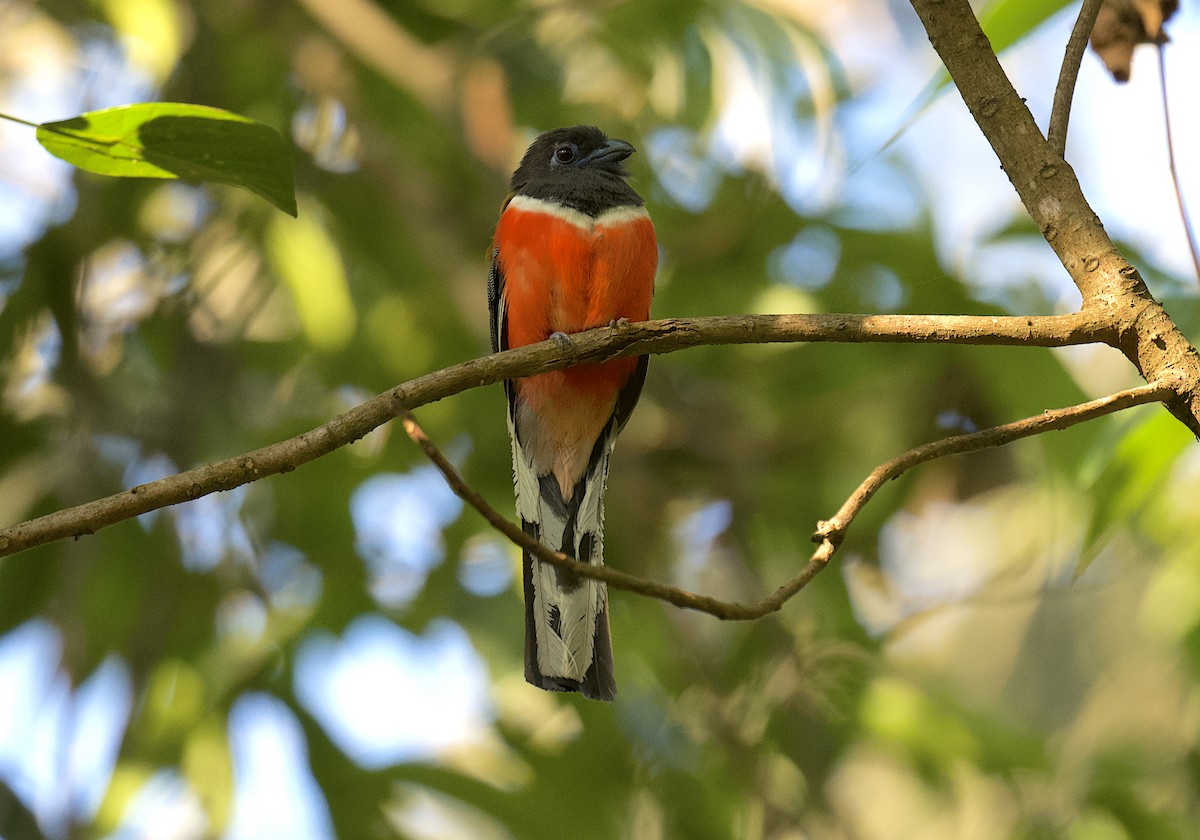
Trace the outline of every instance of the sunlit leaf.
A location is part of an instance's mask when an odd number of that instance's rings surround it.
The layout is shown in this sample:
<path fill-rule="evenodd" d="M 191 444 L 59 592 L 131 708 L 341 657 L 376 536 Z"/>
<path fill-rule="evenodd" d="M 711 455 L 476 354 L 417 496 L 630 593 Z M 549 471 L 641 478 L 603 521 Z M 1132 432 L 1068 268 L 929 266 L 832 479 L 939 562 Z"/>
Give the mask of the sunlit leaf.
<path fill-rule="evenodd" d="M 267 231 L 267 248 L 273 265 L 290 290 L 302 325 L 308 339 L 319 348 L 331 350 L 344 346 L 354 333 L 356 318 L 355 308 L 350 296 L 346 274 L 337 245 L 313 213 L 306 213 L 304 217 L 291 220 L 275 217 Z"/>
<path fill-rule="evenodd" d="M 1166 480 L 1178 457 L 1194 440 L 1186 428 L 1167 412 L 1161 410 L 1128 433 L 1116 446 L 1109 461 L 1104 465 L 1092 487 L 1092 495 L 1096 502 L 1089 542 L 1093 540 L 1115 522 L 1122 522 L 1143 512 L 1159 495 Z M 1076 573 L 1082 573 L 1093 558 L 1092 553 L 1086 553 Z"/>
<path fill-rule="evenodd" d="M 1003 51 L 1031 33 L 1046 20 L 1068 4 L 1067 0 L 993 0 L 982 9 L 979 16 L 980 23 L 996 52 Z"/>
<path fill-rule="evenodd" d="M 1001 53 L 1031 33 L 1049 18 L 1068 4 L 1066 0 L 994 0 L 982 9 L 978 16 L 981 27 L 996 53 Z M 952 80 L 945 67 L 940 67 L 934 77 L 916 98 L 910 107 L 908 117 L 903 124 L 885 144 L 885 148 L 905 133 L 912 124 L 916 122 Z"/>
<path fill-rule="evenodd" d="M 179 4 L 170 0 L 102 0 L 101 6 L 105 15 L 119 34 L 132 62 L 149 71 L 159 83 L 166 79 L 175 67 L 183 47 L 184 25 Z"/>
<path fill-rule="evenodd" d="M 70 119 L 42 124 L 37 129 L 37 140 L 54 155 L 84 170 L 117 177 L 175 178 L 228 184 L 248 189 L 289 214 L 296 216 L 291 149 L 281 135 L 270 126 L 218 108 L 180 103 L 142 103 L 89 112 Z"/>

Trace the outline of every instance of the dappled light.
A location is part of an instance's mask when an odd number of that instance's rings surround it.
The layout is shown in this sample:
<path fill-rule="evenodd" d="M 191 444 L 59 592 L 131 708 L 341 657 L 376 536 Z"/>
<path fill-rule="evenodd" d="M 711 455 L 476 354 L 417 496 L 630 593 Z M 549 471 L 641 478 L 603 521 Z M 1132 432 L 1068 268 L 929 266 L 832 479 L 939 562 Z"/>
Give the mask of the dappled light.
<path fill-rule="evenodd" d="M 166 506 L 135 507 L 14 553 L 0 533 L 0 838 L 478 838 L 835 840 L 839 838 L 1184 837 L 1200 820 L 1195 793 L 1200 752 L 1200 456 L 1180 404 L 1144 406 L 899 470 L 847 519 L 838 512 L 872 470 L 907 451 L 1141 386 L 1157 338 L 1200 333 L 1200 302 L 1165 158 L 1153 45 L 1137 48 L 1129 84 L 1117 87 L 1096 55 L 1084 54 L 1065 153 L 1096 215 L 1075 227 L 1108 234 L 1140 273 L 1121 274 L 1122 289 L 1147 287 L 1171 317 L 1090 323 L 1068 319 L 1090 301 L 1077 275 L 1113 273 L 1096 255 L 1056 253 L 1068 231 L 1034 222 L 979 127 L 1012 118 L 970 112 L 970 80 L 950 81 L 912 7 L 882 0 L 659 0 L 627 3 L 135 0 L 75 4 L 0 0 L 0 116 L 0 148 L 0 529 L 100 499 L 137 500 L 164 477 L 212 464 Z M 734 605 L 757 603 L 827 550 L 803 585 L 758 619 L 666 604 L 634 586 L 609 585 L 606 605 L 619 693 L 611 705 L 529 686 L 523 669 L 521 549 L 478 514 L 489 507 L 514 520 L 512 459 L 500 378 L 560 368 L 571 341 L 517 373 L 485 363 L 434 373 L 488 353 L 488 249 L 522 152 L 545 129 L 592 124 L 636 147 L 624 165 L 656 228 L 658 265 L 651 319 L 806 313 L 828 316 L 802 344 L 762 320 L 681 353 L 668 334 L 699 335 L 699 321 L 670 321 L 653 334 L 597 319 L 612 341 L 584 361 L 651 352 L 645 388 L 605 472 L 603 562 L 619 572 Z M 246 158 L 260 181 L 120 179 L 74 169 L 37 142 L 38 124 L 144 100 L 221 107 L 271 142 L 294 199 Z M 1079 1 L 993 0 L 981 15 L 1006 72 L 1043 130 Z M 1165 57 L 1183 188 L 1195 193 L 1200 113 L 1187 96 L 1200 71 L 1200 9 L 1188 3 L 1169 22 Z M 893 322 L 831 313 L 970 315 L 999 334 L 880 332 Z M 440 471 L 393 421 L 411 410 L 454 468 Z M 162 122 L 179 173 L 198 124 Z M 1068 172 L 1059 158 L 1026 179 L 1056 185 Z M 1162 401 L 1180 386 L 1172 379 L 1135 402 Z M 455 469 L 482 505 L 446 484 Z M 588 569 L 554 578 L 569 590 Z"/>
<path fill-rule="evenodd" d="M 401 606 L 420 595 L 427 574 L 444 560 L 445 550 L 442 540 L 442 530 L 459 516 L 463 505 L 445 486 L 433 468 L 425 466 L 408 475 L 376 474 L 355 490 L 350 499 L 350 513 L 357 532 L 356 548 L 369 569 L 372 593 L 384 606 Z"/>
<path fill-rule="evenodd" d="M 297 655 L 297 696 L 347 754 L 365 768 L 379 768 L 406 761 L 436 758 L 481 737 L 491 717 L 486 692 L 486 670 L 462 629 L 442 620 L 417 637 L 377 616 L 363 616 L 350 625 L 341 641 L 320 637 L 305 639 Z"/>

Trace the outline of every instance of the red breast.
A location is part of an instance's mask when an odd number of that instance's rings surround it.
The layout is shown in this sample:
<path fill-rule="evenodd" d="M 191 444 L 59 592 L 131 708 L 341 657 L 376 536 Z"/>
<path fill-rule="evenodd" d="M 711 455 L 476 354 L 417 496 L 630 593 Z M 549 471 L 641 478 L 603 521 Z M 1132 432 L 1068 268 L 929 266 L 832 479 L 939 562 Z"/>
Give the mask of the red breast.
<path fill-rule="evenodd" d="M 546 340 L 553 332 L 572 333 L 609 324 L 618 319 L 637 321 L 648 319 L 658 256 L 653 225 L 643 206 L 617 206 L 593 216 L 547 200 L 517 194 L 506 206 L 497 229 L 498 262 L 505 278 L 509 348 Z M 596 365 L 579 366 L 563 372 L 571 385 L 615 394 L 637 364 L 633 358 Z"/>

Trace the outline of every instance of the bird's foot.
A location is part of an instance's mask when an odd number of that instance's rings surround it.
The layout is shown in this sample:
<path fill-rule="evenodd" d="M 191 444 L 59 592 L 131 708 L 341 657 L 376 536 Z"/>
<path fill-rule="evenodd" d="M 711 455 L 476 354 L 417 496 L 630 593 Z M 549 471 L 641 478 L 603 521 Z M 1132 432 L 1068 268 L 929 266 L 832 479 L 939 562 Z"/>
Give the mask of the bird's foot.
<path fill-rule="evenodd" d="M 620 317 L 609 322 L 608 327 L 611 329 L 627 326 L 630 322 L 628 318 Z"/>
<path fill-rule="evenodd" d="M 549 340 L 553 341 L 561 351 L 565 352 L 573 350 L 575 346 L 573 339 L 567 334 L 559 331 L 555 331 L 549 336 Z"/>

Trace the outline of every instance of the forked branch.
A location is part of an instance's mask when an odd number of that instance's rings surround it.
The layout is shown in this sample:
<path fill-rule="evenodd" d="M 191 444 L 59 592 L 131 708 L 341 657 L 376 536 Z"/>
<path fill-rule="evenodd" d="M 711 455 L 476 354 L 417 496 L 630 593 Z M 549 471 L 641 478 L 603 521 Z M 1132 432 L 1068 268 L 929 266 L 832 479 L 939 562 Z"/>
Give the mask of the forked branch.
<path fill-rule="evenodd" d="M 1065 157 L 1067 134 L 1073 96 L 1083 56 L 1085 52 L 1103 0 L 1084 0 L 1067 45 L 1055 92 L 1047 135 L 1048 141 L 1059 157 Z"/>
<path fill-rule="evenodd" d="M 817 314 L 734 316 L 688 319 L 671 319 L 606 327 L 574 335 L 568 348 L 552 340 L 476 359 L 408 381 L 305 433 L 241 455 L 193 468 L 104 498 L 62 510 L 0 530 L 0 557 L 63 538 L 79 537 L 145 513 L 291 470 L 355 441 L 394 417 L 395 404 L 414 408 L 476 387 L 587 362 L 595 362 L 632 355 L 665 353 L 696 346 L 788 342 L 899 342 L 1057 346 L 1114 341 L 1116 334 L 1102 317 L 1085 312 L 1068 315 L 1029 317 L 926 315 L 853 315 Z"/>
<path fill-rule="evenodd" d="M 819 522 L 812 540 L 819 545 L 800 571 L 771 594 L 749 604 L 730 602 L 680 589 L 604 566 L 584 564 L 539 542 L 497 511 L 466 482 L 425 433 L 413 415 L 401 405 L 396 408 L 407 433 L 444 476 L 451 489 L 512 543 L 545 561 L 620 589 L 665 601 L 676 606 L 703 612 L 724 620 L 753 620 L 777 611 L 806 585 L 829 563 L 856 517 L 881 487 L 916 466 L 943 457 L 1001 446 L 1022 438 L 1061 429 L 1131 407 L 1172 398 L 1176 392 L 1171 384 L 1152 383 L 1066 408 L 1052 410 L 1014 422 L 925 444 L 879 466 L 861 483 L 832 518 Z"/>
<path fill-rule="evenodd" d="M 1200 436 L 1200 355 L 1148 290 L 1138 272 L 1118 250 L 1084 196 L 1074 172 L 1040 132 L 1030 112 L 1004 72 L 967 0 L 910 0 L 933 45 L 945 65 L 976 122 L 991 145 L 1027 211 L 1082 294 L 1084 311 L 1106 312 L 1110 326 L 1121 336 L 1116 344 L 1148 383 L 1181 374 L 1188 384 L 1167 404 L 1173 415 Z"/>

